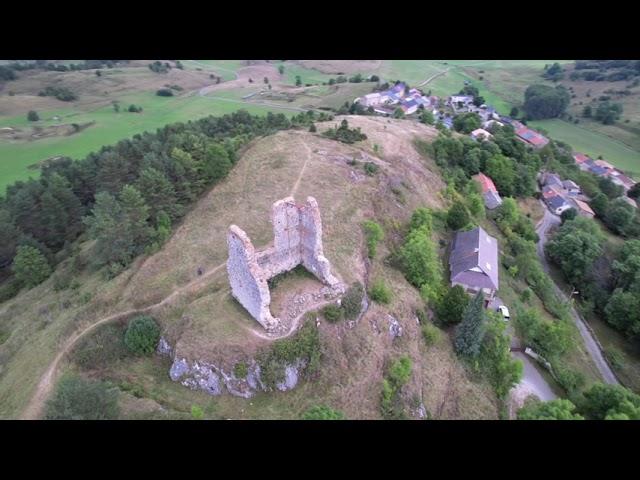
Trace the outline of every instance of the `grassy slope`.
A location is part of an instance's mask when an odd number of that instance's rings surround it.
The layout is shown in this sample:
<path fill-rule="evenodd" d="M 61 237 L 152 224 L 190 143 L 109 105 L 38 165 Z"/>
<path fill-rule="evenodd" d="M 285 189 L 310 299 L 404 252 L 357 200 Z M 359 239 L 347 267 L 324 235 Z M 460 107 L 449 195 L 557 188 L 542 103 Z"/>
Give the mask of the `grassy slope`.
<path fill-rule="evenodd" d="M 331 160 L 333 154 L 351 155 L 359 150 L 302 132 L 286 132 L 253 143 L 228 179 L 202 199 L 159 254 L 137 261 L 135 266 L 116 279 L 105 283 L 97 273 L 81 278 L 82 288 L 95 294 L 89 304 L 76 306 L 80 294 L 71 291 L 53 292 L 51 279 L 5 304 L 0 314 L 0 327 L 12 335 L 0 348 L 4 368 L 0 373 L 0 417 L 13 418 L 18 414 L 55 350 L 73 330 L 109 313 L 157 299 L 194 278 L 197 265 L 209 267 L 225 258 L 225 228 L 231 220 L 246 228 L 258 248 L 269 240 L 268 208 L 272 201 L 287 194 L 300 177 L 296 198 L 311 194 L 317 196 L 323 214 L 325 253 L 346 281 L 363 276 L 361 257 L 362 239 L 359 225 L 364 217 L 374 215 L 380 219 L 405 220 L 416 205 L 442 206 L 437 191 L 442 185 L 411 146 L 411 135 L 434 136 L 433 129 L 403 122 L 356 117 L 349 119 L 371 136 L 362 146 L 371 155 L 374 141 L 389 153 L 382 173 L 350 185 L 350 167 L 343 161 Z M 93 373 L 118 382 L 124 381 L 144 387 L 146 400 L 124 395 L 125 416 L 134 415 L 135 409 L 152 410 L 159 404 L 171 411 L 185 414 L 193 404 L 203 405 L 209 418 L 294 418 L 311 405 L 324 402 L 344 410 L 349 418 L 377 418 L 382 370 L 386 360 L 406 353 L 414 359 L 414 374 L 407 391 L 423 398 L 428 411 L 439 418 L 497 418 L 497 407 L 490 388 L 483 381 L 471 380 L 453 354 L 450 341 L 445 337 L 436 347 L 424 347 L 413 314 L 421 303 L 416 291 L 405 282 L 400 273 L 382 264 L 388 250 L 382 245 L 372 273 L 386 278 L 394 292 L 394 300 L 388 308 L 373 307 L 354 329 L 323 324 L 320 331 L 325 345 L 322 373 L 316 382 L 303 383 L 292 392 L 260 395 L 249 401 L 225 395 L 215 399 L 167 380 L 168 363 L 159 359 L 130 359 Z M 203 288 L 156 315 L 169 335 L 181 339 L 177 348 L 197 350 L 204 356 L 219 347 L 229 356 L 255 342 L 242 325 L 255 326 L 243 311 L 225 312 L 227 280 L 223 270 Z M 392 344 L 384 320 L 388 310 L 403 324 L 405 335 Z M 403 203 L 399 203 L 387 184 L 390 178 L 405 179 Z M 303 170 L 307 153 L 303 145 L 326 150 L 329 156 L 312 155 Z M 370 321 L 379 321 L 383 334 L 374 334 Z"/>

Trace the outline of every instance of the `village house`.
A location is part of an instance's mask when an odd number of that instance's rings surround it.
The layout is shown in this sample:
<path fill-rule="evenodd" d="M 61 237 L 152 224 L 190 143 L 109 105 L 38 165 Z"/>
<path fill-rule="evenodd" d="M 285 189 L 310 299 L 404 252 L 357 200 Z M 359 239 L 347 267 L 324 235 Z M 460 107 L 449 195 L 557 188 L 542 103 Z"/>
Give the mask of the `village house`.
<path fill-rule="evenodd" d="M 589 218 L 593 218 L 595 215 L 594 211 L 591 208 L 587 203 L 577 199 L 572 199 L 573 203 L 575 204 L 575 208 L 579 215 L 582 216 Z"/>
<path fill-rule="evenodd" d="M 488 140 L 494 136 L 489 132 L 481 128 L 480 128 L 471 132 L 470 136 L 475 140 Z"/>
<path fill-rule="evenodd" d="M 614 169 L 609 176 L 612 182 L 622 187 L 625 193 L 632 188 L 636 184 L 633 180 L 618 170 Z"/>
<path fill-rule="evenodd" d="M 504 123 L 501 122 L 496 120 L 491 119 L 483 123 L 482 127 L 487 130 L 491 128 L 492 126 L 496 125 L 502 127 L 504 126 Z"/>
<path fill-rule="evenodd" d="M 576 183 L 571 180 L 566 180 L 562 182 L 562 185 L 565 191 L 570 195 L 577 195 L 581 193 L 581 189 L 580 188 Z"/>
<path fill-rule="evenodd" d="M 416 112 L 418 108 L 419 105 L 417 101 L 413 99 L 406 101 L 402 101 L 400 107 L 406 116 L 407 115 L 412 114 Z"/>
<path fill-rule="evenodd" d="M 590 172 L 597 176 L 610 178 L 612 182 L 620 186 L 624 189 L 625 193 L 634 186 L 636 182 L 621 171 L 605 160 L 595 160 L 595 161 L 586 155 L 579 152 L 574 152 L 573 157 L 576 164 L 581 170 Z"/>
<path fill-rule="evenodd" d="M 498 243 L 496 238 L 492 237 L 481 227 L 477 227 L 471 231 L 457 232 L 453 242 L 449 263 L 451 275 L 451 286 L 459 285 L 463 287 L 468 294 L 475 295 L 481 290 L 487 299 L 492 299 L 499 287 Z"/>
<path fill-rule="evenodd" d="M 565 211 L 573 207 L 572 205 L 560 195 L 554 195 L 549 198 L 546 202 L 547 205 L 550 210 L 557 215 L 561 215 Z"/>
<path fill-rule="evenodd" d="M 573 156 L 575 164 L 579 166 L 590 159 L 588 156 L 579 152 L 574 152 Z"/>
<path fill-rule="evenodd" d="M 480 185 L 485 206 L 487 209 L 492 210 L 496 208 L 502 204 L 502 200 L 491 178 L 481 173 L 477 174 L 472 177 Z"/>
<path fill-rule="evenodd" d="M 578 185 L 569 180 L 562 181 L 558 175 L 548 172 L 543 174 L 541 178 L 542 192 L 542 198 L 549 210 L 557 215 L 561 215 L 564 211 L 574 207 L 573 201 L 569 201 L 566 197 L 572 197 L 580 193 L 580 189 Z"/>
<path fill-rule="evenodd" d="M 373 107 L 375 113 L 387 116 L 393 114 L 395 109 L 389 107 L 393 105 L 398 105 L 405 115 L 410 115 L 414 113 L 421 107 L 426 109 L 435 107 L 438 103 L 438 98 L 434 96 L 427 97 L 423 95 L 421 91 L 415 88 L 407 90 L 407 86 L 403 83 L 399 82 L 391 88 L 385 91 L 372 93 L 355 99 L 355 101 L 366 107 Z"/>
<path fill-rule="evenodd" d="M 448 101 L 448 105 L 455 109 L 460 109 L 468 106 L 468 105 L 473 103 L 474 97 L 467 95 L 454 95 L 449 97 Z"/>
<path fill-rule="evenodd" d="M 545 186 L 551 187 L 552 186 L 556 186 L 560 188 L 560 189 L 564 188 L 563 183 L 559 176 L 557 174 L 553 173 L 548 173 L 548 172 L 543 174 L 542 179 L 542 185 Z"/>
<path fill-rule="evenodd" d="M 548 139 L 540 134 L 530 129 L 525 126 L 515 129 L 516 138 L 517 138 L 526 144 L 534 148 L 538 149 L 543 147 L 549 143 Z"/>

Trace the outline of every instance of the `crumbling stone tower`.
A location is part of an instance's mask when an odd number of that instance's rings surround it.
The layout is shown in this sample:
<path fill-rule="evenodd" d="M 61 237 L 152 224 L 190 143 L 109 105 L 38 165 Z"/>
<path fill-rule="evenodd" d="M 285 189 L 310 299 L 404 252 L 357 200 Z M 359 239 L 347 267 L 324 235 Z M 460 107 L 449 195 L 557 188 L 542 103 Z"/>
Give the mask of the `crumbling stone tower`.
<path fill-rule="evenodd" d="M 229 252 L 227 267 L 232 294 L 255 319 L 267 330 L 275 330 L 279 324 L 279 319 L 272 316 L 270 309 L 271 299 L 267 281 L 279 274 L 290 270 L 301 264 L 321 281 L 330 286 L 335 286 L 340 281 L 332 275 L 330 263 L 323 254 L 321 218 L 317 201 L 312 197 L 307 197 L 306 203 L 302 205 L 296 204 L 292 196 L 273 203 L 272 209 L 272 221 L 274 233 L 274 245 L 258 252 L 245 232 L 236 225 L 230 225 L 227 240 Z"/>

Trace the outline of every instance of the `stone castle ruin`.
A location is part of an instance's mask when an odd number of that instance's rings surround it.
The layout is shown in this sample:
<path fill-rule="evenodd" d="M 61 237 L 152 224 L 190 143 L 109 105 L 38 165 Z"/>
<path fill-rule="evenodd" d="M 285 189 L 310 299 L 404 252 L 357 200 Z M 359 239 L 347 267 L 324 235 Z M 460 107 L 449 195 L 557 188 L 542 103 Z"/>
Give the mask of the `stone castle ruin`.
<path fill-rule="evenodd" d="M 336 287 L 341 283 L 331 272 L 331 265 L 323 253 L 321 217 L 317 201 L 312 197 L 307 197 L 306 203 L 301 205 L 295 203 L 293 197 L 287 197 L 274 203 L 272 207 L 272 221 L 274 233 L 273 245 L 261 251 L 256 250 L 246 233 L 236 225 L 230 225 L 227 237 L 229 255 L 227 263 L 227 269 L 233 297 L 268 331 L 276 331 L 280 326 L 280 319 L 272 316 L 270 309 L 271 297 L 267 281 L 277 275 L 302 265 L 322 282 L 330 287 Z"/>

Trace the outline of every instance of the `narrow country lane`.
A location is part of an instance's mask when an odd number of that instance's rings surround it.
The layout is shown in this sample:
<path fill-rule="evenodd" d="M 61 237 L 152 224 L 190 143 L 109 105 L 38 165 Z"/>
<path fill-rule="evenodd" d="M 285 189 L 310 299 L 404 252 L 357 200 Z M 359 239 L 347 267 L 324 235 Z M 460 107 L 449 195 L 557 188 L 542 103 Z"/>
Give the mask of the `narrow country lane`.
<path fill-rule="evenodd" d="M 583 339 L 587 351 L 593 360 L 601 375 L 606 383 L 611 384 L 619 385 L 620 383 L 604 358 L 603 354 L 594 337 L 584 321 L 573 306 L 570 306 L 570 313 Z M 549 265 L 544 252 L 544 246 L 548 240 L 547 233 L 550 228 L 556 225 L 560 225 L 561 221 L 559 217 L 551 213 L 543 203 L 544 213 L 544 217 L 537 226 L 536 231 L 540 238 L 537 244 L 537 252 L 545 271 L 549 273 Z M 555 288 L 557 293 L 564 302 L 570 302 L 566 294 L 553 282 Z"/>

